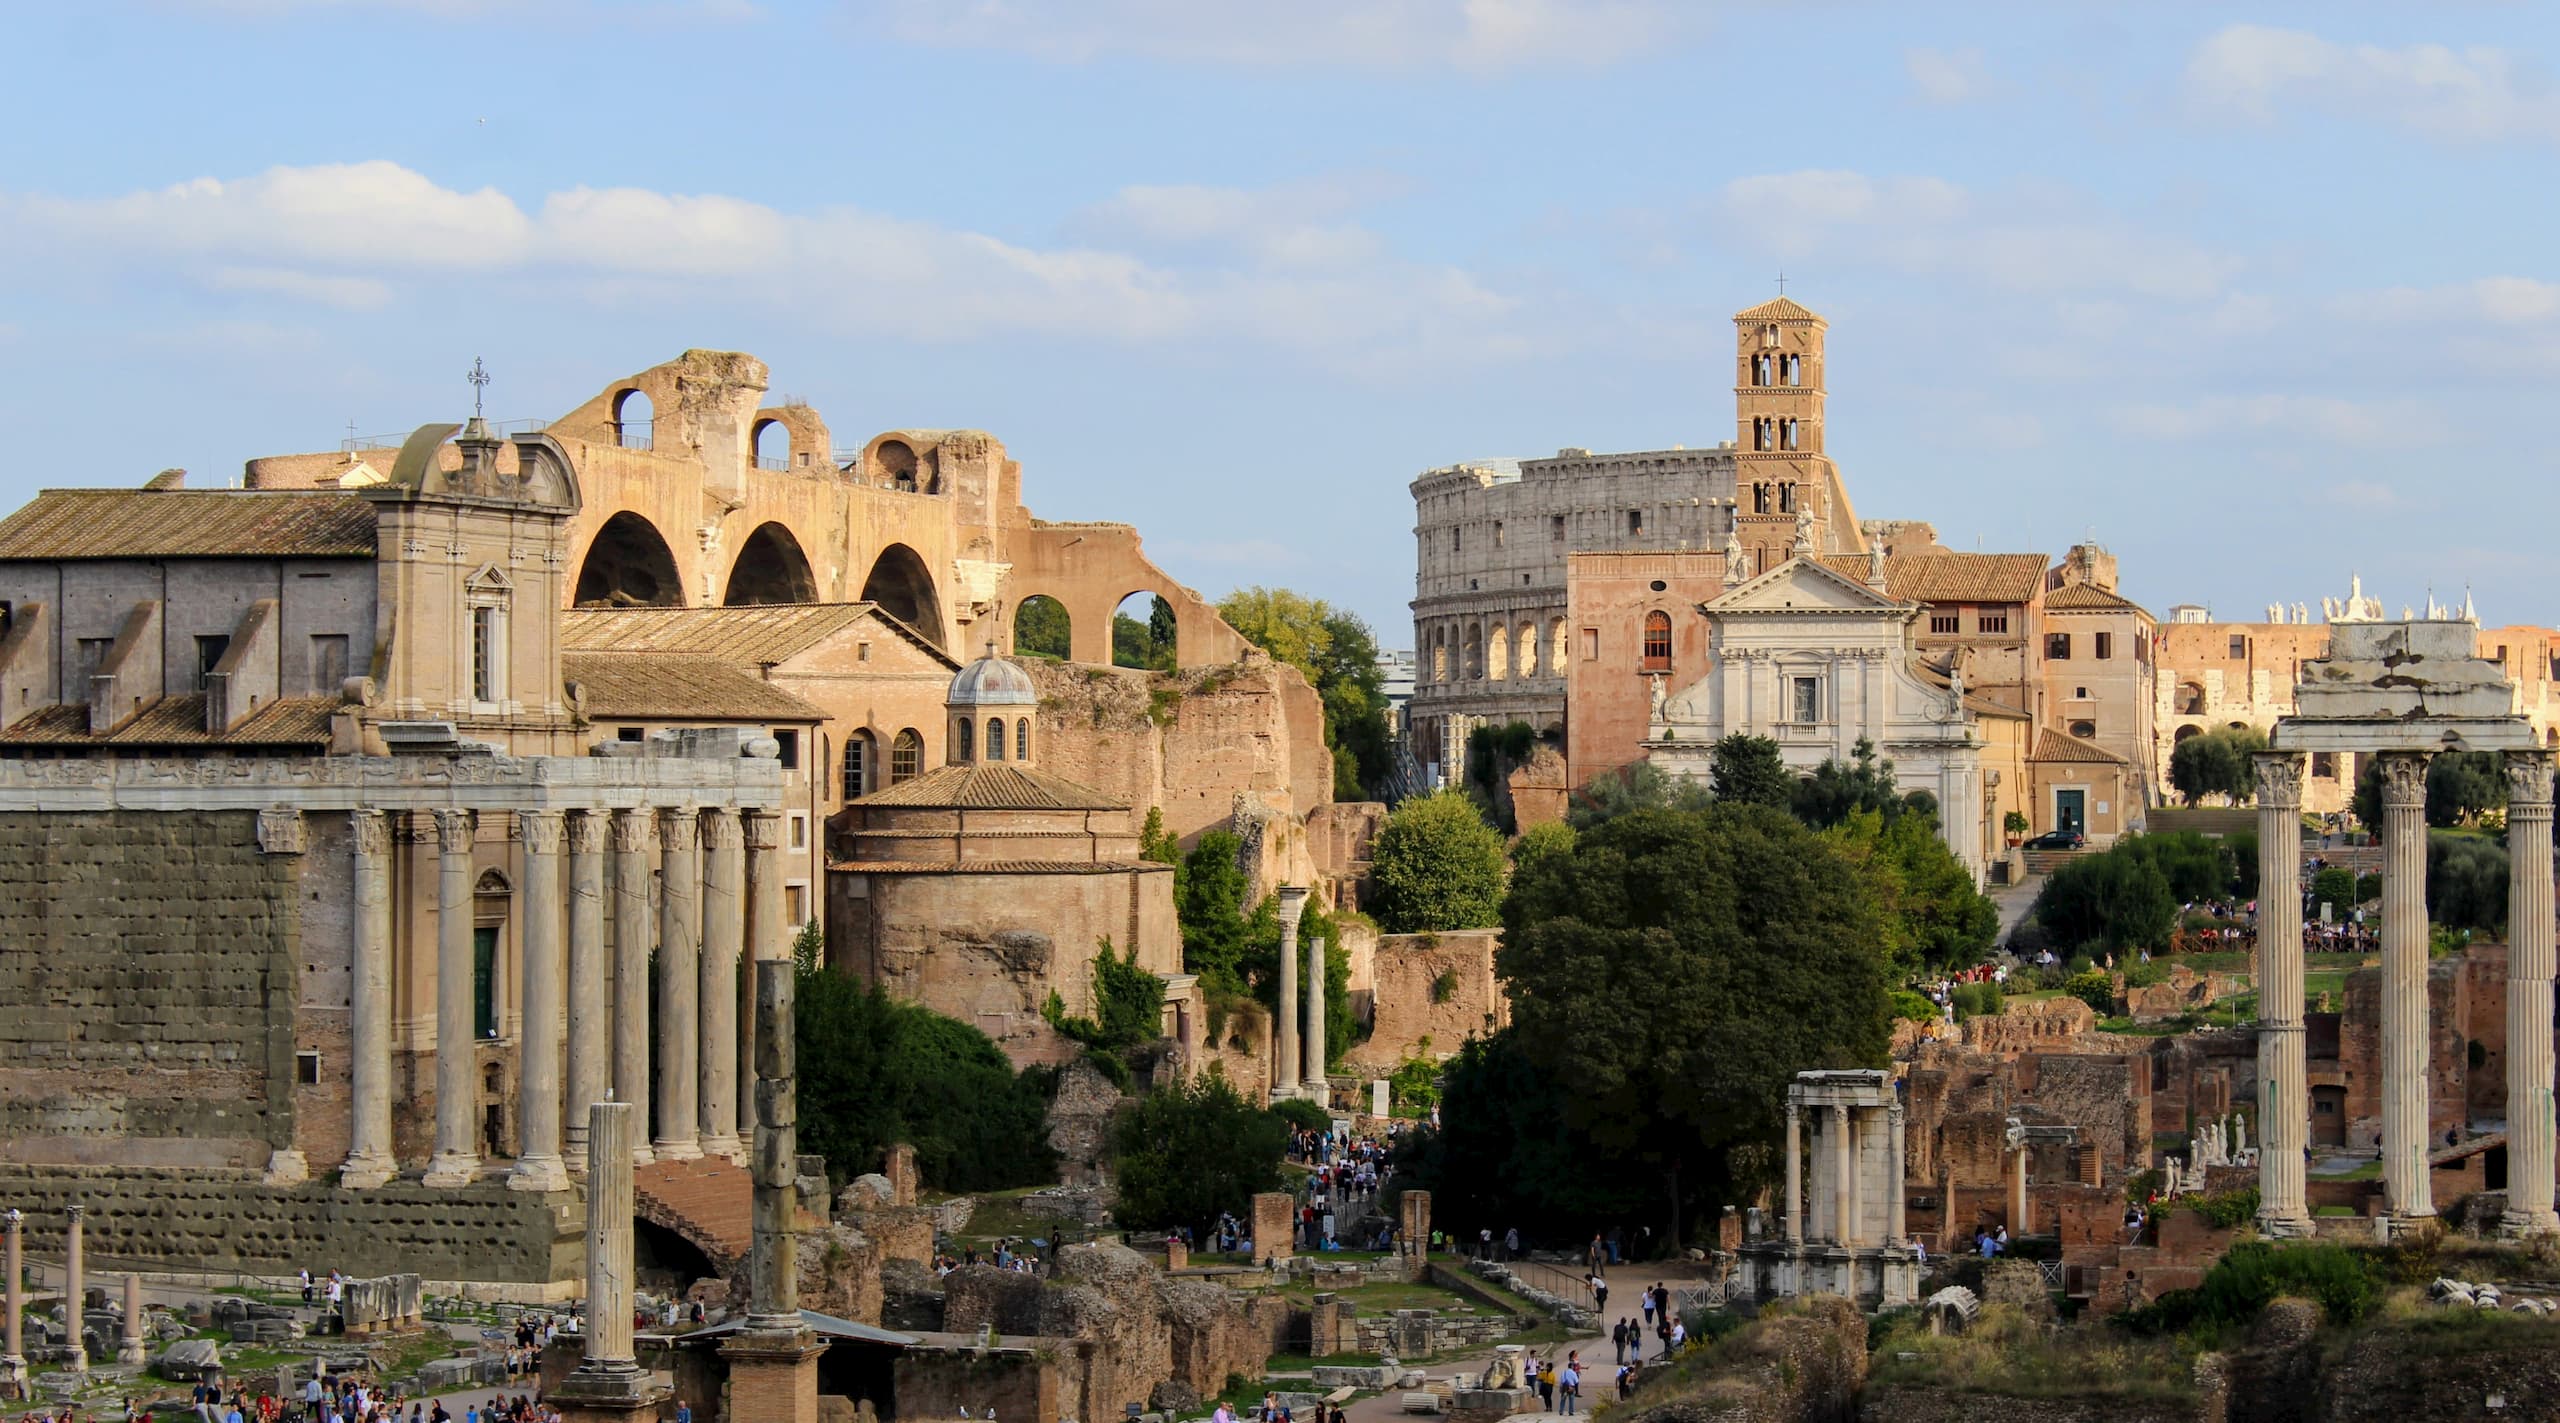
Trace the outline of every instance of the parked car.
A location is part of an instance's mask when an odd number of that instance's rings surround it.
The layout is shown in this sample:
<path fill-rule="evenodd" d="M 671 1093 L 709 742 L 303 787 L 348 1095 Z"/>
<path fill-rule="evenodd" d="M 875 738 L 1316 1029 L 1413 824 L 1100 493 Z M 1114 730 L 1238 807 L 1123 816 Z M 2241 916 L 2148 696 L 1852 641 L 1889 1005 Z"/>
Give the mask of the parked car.
<path fill-rule="evenodd" d="M 2024 848 L 2035 850 L 2075 850 L 2085 847 L 2086 836 L 2076 830 L 2058 829 L 2030 838 L 2024 842 Z"/>

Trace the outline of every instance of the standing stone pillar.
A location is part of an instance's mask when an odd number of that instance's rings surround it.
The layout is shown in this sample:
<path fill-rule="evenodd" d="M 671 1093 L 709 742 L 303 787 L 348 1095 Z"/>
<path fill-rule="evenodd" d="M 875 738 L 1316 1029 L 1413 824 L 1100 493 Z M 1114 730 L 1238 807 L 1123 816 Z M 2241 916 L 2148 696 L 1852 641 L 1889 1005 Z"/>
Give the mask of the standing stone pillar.
<path fill-rule="evenodd" d="M 651 1375 L 638 1365 L 633 1346 L 634 1193 L 633 1162 L 643 1150 L 636 1106 L 626 1102 L 596 1102 L 590 1106 L 586 1294 L 582 1362 L 546 1399 L 560 1408 L 567 1423 L 631 1423 L 656 1418 L 668 1391 L 651 1385 Z"/>
<path fill-rule="evenodd" d="M 1887 1180 L 1887 1198 L 1886 1245 L 1899 1248 L 1908 1243 L 1905 1198 L 1906 1145 L 1905 1134 L 1905 1114 L 1898 1096 L 1887 1108 L 1888 1133 L 1890 1157 Z"/>
<path fill-rule="evenodd" d="M 1276 1015 L 1274 1058 L 1276 1098 L 1298 1096 L 1300 1064 L 1299 1013 L 1297 966 L 1298 929 L 1307 889 L 1297 886 L 1283 886 L 1278 892 L 1278 912 L 1281 928 L 1278 971 L 1278 1007 Z"/>
<path fill-rule="evenodd" d="M 2426 838 L 2423 811 L 2428 756 L 2423 753 L 2391 752 L 2379 757 L 2383 818 L 2383 995 L 2381 1009 L 2383 1169 L 2387 1213 L 2401 1222 L 2432 1216 L 2427 1103 L 2428 1053 L 2427 1049 L 2429 932 L 2425 898 Z"/>
<path fill-rule="evenodd" d="M 393 1074 L 390 1011 L 392 995 L 392 947 L 391 839 L 386 815 L 381 810 L 359 809 L 350 814 L 353 870 L 352 971 L 350 1027 L 351 1148 L 338 1176 L 341 1188 L 372 1189 L 388 1183 L 399 1171 L 393 1148 L 391 1100 Z"/>
<path fill-rule="evenodd" d="M 520 1036 L 520 1149 L 507 1186 L 517 1191 L 546 1192 L 568 1189 L 569 1179 L 561 1151 L 564 910 L 560 856 L 563 816 L 557 810 L 528 810 L 515 815 L 524 853 L 522 1026 Z"/>
<path fill-rule="evenodd" d="M 475 829 L 470 811 L 436 811 L 439 850 L 436 1027 L 437 1036 L 435 1152 L 422 1183 L 430 1187 L 451 1188 L 470 1183 L 479 1173 L 474 1121 L 478 1092 L 476 1064 L 472 865 Z"/>
<path fill-rule="evenodd" d="M 85 1277 L 83 1253 L 84 1205 L 75 1202 L 66 1207 L 68 1222 L 65 1248 L 66 1278 L 64 1317 L 68 1347 L 68 1366 L 74 1374 L 85 1374 L 88 1368 L 84 1329 Z"/>
<path fill-rule="evenodd" d="M 2261 1202 L 2257 1217 L 2260 1233 L 2277 1238 L 2308 1238 L 2313 1229 L 2306 1198 L 2305 1171 L 2309 1111 L 2304 1006 L 2301 863 L 2301 789 L 2305 762 L 2298 752 L 2260 752 L 2254 756 L 2257 781 L 2259 880 L 2257 921 L 2258 1035 L 2261 1141 L 2258 1160 Z"/>
<path fill-rule="evenodd" d="M 803 1320 L 798 1301 L 796 1107 L 796 1057 L 794 1049 L 794 964 L 769 959 L 756 965 L 756 1009 L 752 1034 L 756 1056 L 756 1117 L 753 1133 L 753 1193 L 749 1315 L 745 1329 L 723 1343 L 720 1350 L 730 1369 L 730 1416 L 788 1423 L 815 1423 L 817 1416 L 817 1364 L 826 1347 Z"/>
<path fill-rule="evenodd" d="M 652 1156 L 646 1136 L 651 1090 L 649 1077 L 651 998 L 649 971 L 654 941 L 650 921 L 650 871 L 646 860 L 652 812 L 644 809 L 622 809 L 612 812 L 613 930 L 614 949 L 612 1097 L 633 1107 L 643 1127 L 629 1134 L 635 1162 L 647 1162 Z M 591 1142 L 590 1169 L 594 1166 Z"/>
<path fill-rule="evenodd" d="M 660 862 L 659 884 L 658 1017 L 655 1156 L 662 1160 L 699 1159 L 698 1078 L 700 1039 L 700 862 L 697 812 L 690 807 L 662 809 L 659 814 Z"/>
<path fill-rule="evenodd" d="M 1850 1110 L 1846 1104 L 1835 1104 L 1832 1109 L 1831 1131 L 1834 1172 L 1834 1202 L 1835 1242 L 1843 1247 L 1855 1244 L 1857 1233 L 1854 1217 L 1855 1187 L 1854 1147 Z"/>
<path fill-rule="evenodd" d="M 1790 1100 L 1786 1106 L 1784 1184 L 1785 1194 L 1782 1206 L 1782 1216 L 1785 1238 L 1790 1245 L 1801 1245 L 1803 1241 L 1802 1203 L 1803 1199 L 1800 1108 L 1797 1102 Z"/>
<path fill-rule="evenodd" d="M 2010 1174 L 2009 1228 L 2013 1236 L 2022 1237 L 2029 1232 L 2028 1147 L 2022 1138 L 2013 1149 Z"/>
<path fill-rule="evenodd" d="M 2554 1045 L 2553 758 L 2549 751 L 2507 752 L 2505 766 L 2509 785 L 2508 840 L 2511 855 L 2506 1059 L 2509 1147 L 2507 1203 L 2500 1234 L 2517 1237 L 2560 1235 L 2560 1214 L 2554 1211 Z"/>
<path fill-rule="evenodd" d="M 606 821 L 603 811 L 576 810 L 568 812 L 567 826 L 569 845 L 565 1143 L 563 1159 L 572 1172 L 587 1170 L 589 1106 L 610 1096 L 610 964 L 604 938 L 603 865 Z"/>
<path fill-rule="evenodd" d="M 0 1322 L 0 1384 L 0 1395 L 24 1400 L 28 1396 L 29 1372 L 23 1346 L 24 1285 L 23 1280 L 23 1212 L 13 1207 L 0 1216 L 5 1226 L 5 1248 L 0 1250 L 0 1268 L 6 1271 L 4 1298 L 0 1296 L 0 1308 L 6 1308 Z"/>
<path fill-rule="evenodd" d="M 129 1273 L 124 1277 L 123 1300 L 123 1315 L 117 1362 L 120 1367 L 141 1368 L 148 1362 L 143 1326 L 145 1309 L 141 1281 L 138 1274 Z"/>
<path fill-rule="evenodd" d="M 781 851 L 785 817 L 775 809 L 752 809 L 744 812 L 748 924 L 747 969 L 740 974 L 740 1023 L 753 1024 L 757 975 L 752 965 L 770 961 L 793 962 L 793 944 L 799 927 L 785 922 Z M 754 1035 L 751 1029 L 737 1034 L 740 1053 L 738 1122 L 756 1121 Z"/>
<path fill-rule="evenodd" d="M 1325 942 L 1321 935 L 1307 935 L 1305 944 L 1304 1017 L 1305 1068 L 1302 1079 L 1314 1101 L 1330 1110 L 1327 1040 L 1327 956 Z"/>
<path fill-rule="evenodd" d="M 700 817 L 703 856 L 702 945 L 700 965 L 701 1041 L 699 1063 L 700 1124 L 704 1154 L 743 1160 L 746 1151 L 739 1136 L 740 961 L 744 945 L 743 832 L 736 810 L 710 807 Z"/>

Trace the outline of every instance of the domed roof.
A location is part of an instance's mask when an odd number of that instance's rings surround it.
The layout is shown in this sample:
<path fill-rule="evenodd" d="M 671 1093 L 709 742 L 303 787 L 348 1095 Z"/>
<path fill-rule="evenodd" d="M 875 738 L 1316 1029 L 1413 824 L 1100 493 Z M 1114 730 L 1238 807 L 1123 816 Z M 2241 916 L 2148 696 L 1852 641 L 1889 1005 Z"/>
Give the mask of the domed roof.
<path fill-rule="evenodd" d="M 1020 665 L 990 653 L 963 667 L 953 679 L 946 698 L 949 706 L 1036 706 L 1040 697 L 1031 679 Z"/>

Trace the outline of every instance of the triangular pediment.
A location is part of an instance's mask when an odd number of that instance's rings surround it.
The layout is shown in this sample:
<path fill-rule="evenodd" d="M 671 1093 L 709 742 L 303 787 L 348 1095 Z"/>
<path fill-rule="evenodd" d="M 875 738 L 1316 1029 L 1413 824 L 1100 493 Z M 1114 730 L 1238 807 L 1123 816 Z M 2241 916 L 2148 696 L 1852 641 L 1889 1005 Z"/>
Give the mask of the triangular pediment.
<path fill-rule="evenodd" d="M 1700 605 L 1707 614 L 1814 612 L 1908 613 L 1917 605 L 1901 602 L 1810 559 L 1793 558 Z"/>

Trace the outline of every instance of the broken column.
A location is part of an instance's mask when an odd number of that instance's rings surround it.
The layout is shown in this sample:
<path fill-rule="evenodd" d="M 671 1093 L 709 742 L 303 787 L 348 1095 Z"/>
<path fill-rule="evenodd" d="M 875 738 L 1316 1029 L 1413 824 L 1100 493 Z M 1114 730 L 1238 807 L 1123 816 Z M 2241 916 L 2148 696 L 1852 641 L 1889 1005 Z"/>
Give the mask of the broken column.
<path fill-rule="evenodd" d="M 124 1280 L 122 1327 L 117 1362 L 122 1367 L 141 1368 L 147 1361 L 146 1348 L 143 1328 L 145 1310 L 140 1275 L 128 1273 Z"/>
<path fill-rule="evenodd" d="M 83 1255 L 83 1221 L 86 1207 L 76 1202 L 66 1207 L 68 1222 L 65 1250 L 66 1282 L 64 1313 L 68 1351 L 67 1362 L 72 1372 L 82 1375 L 88 1368 L 84 1331 L 85 1277 Z"/>
<path fill-rule="evenodd" d="M 0 1267 L 5 1269 L 5 1338 L 5 1351 L 0 1353 L 0 1396 L 24 1399 L 27 1395 L 29 1374 L 23 1348 L 23 1212 L 12 1207 L 0 1219 L 6 1226 L 4 1262 Z"/>
<path fill-rule="evenodd" d="M 803 1319 L 798 1302 L 798 1209 L 793 988 L 796 965 L 788 960 L 767 960 L 757 963 L 755 1024 L 756 1114 L 751 1153 L 753 1196 L 749 1316 L 744 1330 L 724 1341 L 719 1349 L 730 1370 L 728 1417 L 779 1423 L 817 1423 L 817 1362 L 826 1349 Z"/>
<path fill-rule="evenodd" d="M 628 1102 L 592 1103 L 589 1115 L 587 1286 L 582 1362 L 547 1398 L 560 1408 L 564 1423 L 635 1423 L 645 1417 L 653 1420 L 668 1391 L 653 1386 L 650 1375 L 639 1367 L 633 1347 L 634 1191 L 635 1107 Z"/>

